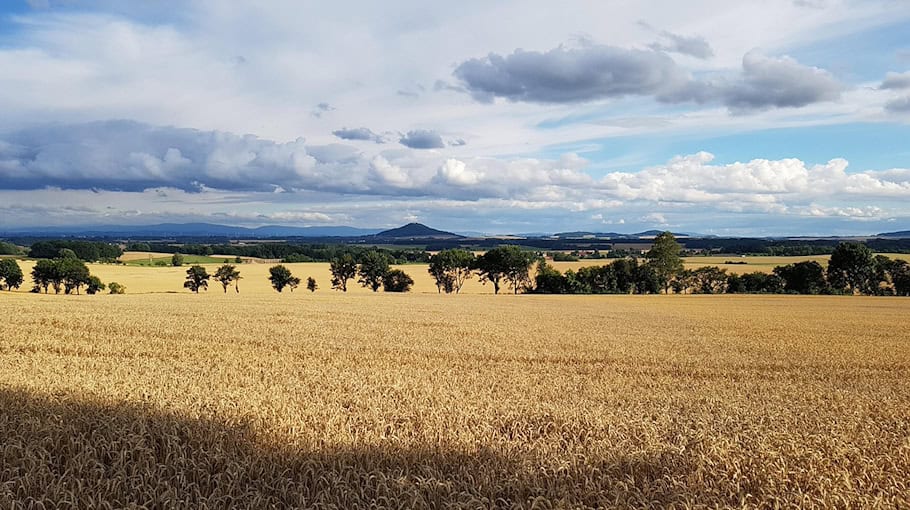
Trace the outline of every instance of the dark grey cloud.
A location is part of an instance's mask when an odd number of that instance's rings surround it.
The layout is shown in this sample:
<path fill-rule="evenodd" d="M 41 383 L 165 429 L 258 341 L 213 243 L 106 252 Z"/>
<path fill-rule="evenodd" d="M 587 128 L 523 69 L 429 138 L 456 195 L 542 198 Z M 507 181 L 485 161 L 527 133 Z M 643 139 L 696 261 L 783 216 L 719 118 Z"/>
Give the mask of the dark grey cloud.
<path fill-rule="evenodd" d="M 910 88 L 910 71 L 902 73 L 897 73 L 891 72 L 887 73 L 885 78 L 879 87 L 881 89 L 906 89 Z"/>
<path fill-rule="evenodd" d="M 819 102 L 837 100 L 840 96 L 842 86 L 831 74 L 821 69 L 804 66 L 790 57 L 772 58 L 753 50 L 743 57 L 743 73 L 740 80 L 718 87 L 725 104 L 732 109 L 737 110 L 759 109 L 771 107 L 800 107 Z"/>
<path fill-rule="evenodd" d="M 714 53 L 709 43 L 703 37 L 697 36 L 684 36 L 664 31 L 660 33 L 666 42 L 655 42 L 648 47 L 658 51 L 664 51 L 688 55 L 700 59 L 707 59 L 713 57 Z"/>
<path fill-rule="evenodd" d="M 344 128 L 333 131 L 332 134 L 341 139 L 347 140 L 368 141 L 372 141 L 376 143 L 384 143 L 385 141 L 382 136 L 365 127 L 361 127 L 359 128 Z"/>
<path fill-rule="evenodd" d="M 469 59 L 456 67 L 454 74 L 477 100 L 489 102 L 496 98 L 503 98 L 514 101 L 545 103 L 563 103 L 584 102 L 628 95 L 658 95 L 689 80 L 688 75 L 667 55 L 661 51 L 626 49 L 608 46 L 590 46 L 568 49 L 561 47 L 545 52 L 517 50 L 509 55 L 503 56 L 492 53 L 481 59 Z"/>
<path fill-rule="evenodd" d="M 444 148 L 446 145 L 439 133 L 431 130 L 413 130 L 408 132 L 400 138 L 399 142 L 405 146 L 414 149 L 433 149 Z"/>
<path fill-rule="evenodd" d="M 645 50 L 625 49 L 607 46 L 590 45 L 574 49 L 558 48 L 544 53 L 518 50 L 507 56 L 491 54 L 484 58 L 465 61 L 455 69 L 454 74 L 475 99 L 485 102 L 500 98 L 518 102 L 559 103 L 587 102 L 631 95 L 650 96 L 661 102 L 677 103 L 688 102 L 703 103 L 718 102 L 737 112 L 775 107 L 798 107 L 839 98 L 842 86 L 831 74 L 821 69 L 805 66 L 788 57 L 772 58 L 753 50 L 744 56 L 741 74 L 722 78 L 701 80 L 694 79 L 663 51 L 654 49 Z"/>
<path fill-rule="evenodd" d="M 212 131 L 153 126 L 131 121 L 106 121 L 83 124 L 43 126 L 0 135 L 0 187 L 7 189 L 37 189 L 49 186 L 71 189 L 98 189 L 128 191 L 139 191 L 156 187 L 171 187 L 187 191 L 197 191 L 204 188 L 244 191 L 270 191 L 276 187 L 340 191 L 354 189 L 361 185 L 355 168 L 364 164 L 355 148 L 337 144 L 322 146 L 307 146 L 302 138 L 283 144 L 253 136 Z"/>
<path fill-rule="evenodd" d="M 910 96 L 906 96 L 908 97 L 899 98 L 888 101 L 885 105 L 885 110 L 894 113 L 906 113 L 910 112 Z"/>

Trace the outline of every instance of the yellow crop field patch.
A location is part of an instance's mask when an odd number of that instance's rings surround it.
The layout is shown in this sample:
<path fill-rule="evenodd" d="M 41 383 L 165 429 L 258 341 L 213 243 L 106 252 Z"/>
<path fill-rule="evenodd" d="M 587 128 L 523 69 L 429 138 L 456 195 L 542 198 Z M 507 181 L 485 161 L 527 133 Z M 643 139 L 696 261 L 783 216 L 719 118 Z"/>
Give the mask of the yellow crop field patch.
<path fill-rule="evenodd" d="M 907 481 L 910 470 L 910 300 L 894 298 L 794 296 L 512 296 L 315 292 L 274 293 L 250 264 L 238 293 L 110 295 L 72 296 L 0 292 L 0 508 L 23 507 L 342 508 L 397 506 L 412 508 L 548 508 L 674 506 L 900 507 L 910 505 Z M 140 281 L 135 268 L 92 266 L 92 271 L 147 290 L 179 288 L 181 268 L 140 269 L 153 277 Z"/>

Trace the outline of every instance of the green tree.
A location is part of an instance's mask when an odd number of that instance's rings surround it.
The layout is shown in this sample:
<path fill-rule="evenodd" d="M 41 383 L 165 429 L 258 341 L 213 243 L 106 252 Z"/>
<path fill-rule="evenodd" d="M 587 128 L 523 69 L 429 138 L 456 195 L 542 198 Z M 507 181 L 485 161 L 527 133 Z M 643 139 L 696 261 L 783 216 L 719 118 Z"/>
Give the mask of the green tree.
<path fill-rule="evenodd" d="M 634 292 L 641 294 L 656 294 L 666 290 L 662 284 L 660 277 L 655 269 L 650 263 L 636 265 L 634 268 Z"/>
<path fill-rule="evenodd" d="M 79 257 L 74 250 L 68 248 L 64 248 L 59 250 L 57 259 L 79 259 Z"/>
<path fill-rule="evenodd" d="M 635 284 L 635 270 L 637 266 L 637 261 L 632 259 L 621 258 L 613 261 L 610 265 L 611 278 L 616 282 L 611 292 L 623 294 L 628 294 L 633 291 Z"/>
<path fill-rule="evenodd" d="M 414 282 L 412 278 L 400 269 L 391 269 L 385 273 L 382 281 L 384 292 L 409 292 Z"/>
<path fill-rule="evenodd" d="M 183 265 L 184 261 L 184 256 L 179 253 L 174 253 L 171 258 L 171 265 L 174 267 L 179 267 Z"/>
<path fill-rule="evenodd" d="M 106 287 L 99 277 L 95 276 L 90 276 L 88 282 L 86 286 L 86 293 L 92 295 L 96 294 L 105 290 Z"/>
<path fill-rule="evenodd" d="M 118 295 L 126 293 L 126 287 L 116 282 L 110 282 L 108 285 L 109 293 L 112 294 L 118 294 Z"/>
<path fill-rule="evenodd" d="M 377 292 L 383 284 L 383 279 L 390 269 L 390 264 L 387 254 L 377 251 L 367 251 L 361 258 L 358 272 L 359 276 L 358 282 L 364 287 L 370 288 L 373 292 Z"/>
<path fill-rule="evenodd" d="M 892 266 L 891 271 L 891 277 L 894 290 L 896 295 L 901 296 L 910 296 L 910 264 L 903 260 L 896 260 Z"/>
<path fill-rule="evenodd" d="M 527 289 L 531 287 L 530 270 L 535 261 L 534 255 L 528 252 L 518 249 L 513 250 L 509 250 L 506 259 L 507 263 L 505 277 L 510 286 L 515 295 L 522 289 Z"/>
<path fill-rule="evenodd" d="M 874 293 L 872 282 L 875 268 L 872 250 L 862 243 L 854 242 L 845 242 L 839 244 L 835 249 L 830 258 L 827 270 L 828 282 L 831 287 L 841 291 L 848 289 L 851 294 L 858 292 L 867 293 Z"/>
<path fill-rule="evenodd" d="M 447 294 L 454 290 L 454 278 L 448 271 L 444 259 L 440 256 L 442 252 L 430 256 L 430 259 L 428 269 L 428 273 L 432 276 L 437 287 L 437 292 L 441 294 L 444 290 Z"/>
<path fill-rule="evenodd" d="M 566 285 L 571 285 L 573 292 L 577 289 L 582 293 L 588 292 L 597 294 L 614 293 L 618 292 L 614 269 L 611 264 L 606 266 L 586 266 L 580 268 L 572 275 L 575 281 L 568 283 L 568 270 Z"/>
<path fill-rule="evenodd" d="M 60 292 L 63 282 L 63 276 L 60 270 L 59 265 L 56 260 L 42 259 L 37 261 L 31 272 L 32 278 L 36 288 L 43 289 L 46 295 L 48 292 L 48 288 L 53 287 L 56 294 Z"/>
<path fill-rule="evenodd" d="M 458 294 L 466 281 L 472 277 L 475 257 L 472 252 L 457 248 L 444 250 L 430 257 L 428 272 L 433 277 L 439 292 L 444 291 L 448 293 L 454 292 Z"/>
<path fill-rule="evenodd" d="M 823 267 L 816 261 L 804 261 L 782 266 L 774 267 L 773 274 L 782 280 L 783 291 L 787 292 L 802 294 L 818 294 L 827 292 L 828 285 L 825 279 L 825 272 Z"/>
<path fill-rule="evenodd" d="M 292 292 L 300 284 L 300 280 L 298 277 L 294 277 L 289 269 L 285 266 L 280 264 L 270 268 L 270 274 L 269 279 L 274 289 L 280 293 L 285 288 L 289 288 Z"/>
<path fill-rule="evenodd" d="M 543 260 L 538 263 L 535 278 L 535 292 L 545 294 L 563 294 L 567 292 L 567 280 L 562 273 Z"/>
<path fill-rule="evenodd" d="M 340 290 L 346 293 L 347 289 L 347 281 L 357 276 L 357 264 L 350 254 L 346 253 L 333 259 L 330 263 L 330 270 L 332 277 L 331 281 L 333 289 Z"/>
<path fill-rule="evenodd" d="M 89 284 L 90 273 L 89 270 L 83 261 L 76 257 L 68 257 L 55 261 L 58 271 L 63 283 L 65 293 L 69 294 L 74 291 L 79 295 L 81 287 Z"/>
<path fill-rule="evenodd" d="M 671 232 L 663 232 L 655 238 L 653 245 L 646 256 L 658 279 L 665 293 L 669 293 L 671 283 L 677 274 L 683 270 L 683 262 L 681 256 L 682 247 L 677 243 L 675 238 Z"/>
<path fill-rule="evenodd" d="M 494 294 L 498 294 L 503 279 L 508 282 L 514 293 L 518 293 L 521 288 L 530 286 L 530 280 L 529 271 L 534 262 L 533 255 L 522 250 L 517 246 L 511 245 L 504 245 L 488 251 L 475 260 L 474 268 L 478 273 L 482 282 L 491 282 L 494 287 Z"/>
<path fill-rule="evenodd" d="M 241 278 L 240 273 L 234 265 L 224 264 L 217 269 L 214 275 L 215 280 L 222 284 L 224 292 L 225 294 L 227 292 L 227 288 L 234 282 L 236 291 L 239 292 L 239 281 Z"/>
<path fill-rule="evenodd" d="M 11 243 L 5 242 L 0 241 L 0 255 L 20 255 L 22 251 L 17 245 Z"/>
<path fill-rule="evenodd" d="M 726 292 L 728 277 L 725 270 L 715 266 L 705 266 L 692 271 L 691 276 L 694 289 L 696 293 L 703 294 L 717 294 Z"/>
<path fill-rule="evenodd" d="M 184 287 L 198 294 L 200 289 L 207 291 L 210 276 L 202 265 L 192 265 L 186 272 L 186 280 L 184 283 Z"/>
<path fill-rule="evenodd" d="M 314 292 L 317 290 L 318 286 L 316 280 L 312 277 L 308 277 L 307 280 L 307 288 L 310 292 Z"/>
<path fill-rule="evenodd" d="M 0 291 L 5 284 L 7 290 L 11 291 L 20 287 L 24 280 L 24 276 L 20 267 L 16 261 L 12 259 L 0 259 Z"/>
<path fill-rule="evenodd" d="M 783 289 L 783 280 L 777 275 L 758 271 L 754 272 L 741 274 L 731 274 L 728 276 L 727 289 L 727 293 L 780 293 Z"/>

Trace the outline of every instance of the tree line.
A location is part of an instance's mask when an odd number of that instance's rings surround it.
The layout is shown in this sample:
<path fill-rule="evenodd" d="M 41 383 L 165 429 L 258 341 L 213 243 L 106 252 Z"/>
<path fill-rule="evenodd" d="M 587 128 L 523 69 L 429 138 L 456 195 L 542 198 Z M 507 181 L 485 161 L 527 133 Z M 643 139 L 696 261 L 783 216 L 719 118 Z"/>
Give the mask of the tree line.
<path fill-rule="evenodd" d="M 38 260 L 31 272 L 33 284 L 31 291 L 37 293 L 42 291 L 47 294 L 51 288 L 56 295 L 62 292 L 69 294 L 80 294 L 84 286 L 86 294 L 95 294 L 101 292 L 110 287 L 111 293 L 118 294 L 125 292 L 124 287 L 114 282 L 106 286 L 97 276 L 91 275 L 89 269 L 73 250 L 65 248 L 60 250 L 55 258 Z M 5 259 L 0 262 L 0 289 L 4 286 L 9 290 L 18 289 L 24 281 L 24 276 L 17 262 L 11 259 Z"/>
<path fill-rule="evenodd" d="M 561 273 L 544 262 L 539 264 L 532 292 L 563 294 L 620 293 L 694 293 L 707 294 L 732 293 L 853 294 L 910 296 L 910 263 L 875 254 L 864 243 L 852 242 L 839 243 L 833 250 L 826 269 L 818 261 L 804 261 L 775 267 L 771 273 L 755 272 L 744 274 L 728 274 L 725 269 L 710 265 L 692 270 L 684 269 L 681 255 L 681 247 L 669 232 L 656 237 L 652 248 L 646 255 L 647 262 L 641 264 L 635 259 L 618 259 L 608 265 L 583 267 L 576 271 L 571 270 Z"/>
<path fill-rule="evenodd" d="M 426 251 L 417 249 L 391 249 L 335 244 L 311 244 L 267 243 L 245 245 L 223 244 L 183 244 L 138 242 L 126 245 L 128 251 L 147 251 L 161 253 L 179 253 L 187 255 L 195 255 L 210 256 L 214 254 L 267 259 L 279 259 L 284 263 L 311 262 L 329 262 L 346 254 L 358 259 L 369 251 L 379 251 L 385 254 L 397 264 L 416 263 L 427 263 L 429 255 Z"/>
<path fill-rule="evenodd" d="M 376 250 L 363 252 L 358 261 L 349 252 L 334 259 L 330 262 L 332 288 L 344 292 L 348 291 L 348 282 L 356 277 L 359 284 L 376 292 L 381 288 L 386 292 L 409 292 L 414 283 L 413 279 L 402 270 L 390 268 L 392 260 L 386 253 Z M 233 264 L 224 264 L 217 269 L 214 274 L 209 274 L 205 267 L 200 265 L 193 265 L 186 272 L 184 287 L 195 293 L 208 290 L 209 280 L 213 279 L 221 284 L 225 293 L 233 284 L 235 291 L 239 293 L 239 280 L 243 277 Z M 269 268 L 269 280 L 273 289 L 280 293 L 286 289 L 292 292 L 301 284 L 301 279 L 293 274 L 287 266 L 279 264 Z M 307 279 L 306 288 L 313 293 L 319 288 L 316 280 L 310 275 Z"/>
<path fill-rule="evenodd" d="M 70 250 L 77 258 L 86 262 L 116 262 L 123 253 L 122 249 L 117 245 L 101 242 L 74 240 L 50 240 L 36 242 L 30 246 L 28 257 L 38 259 L 51 259 L 57 257 L 61 250 Z"/>

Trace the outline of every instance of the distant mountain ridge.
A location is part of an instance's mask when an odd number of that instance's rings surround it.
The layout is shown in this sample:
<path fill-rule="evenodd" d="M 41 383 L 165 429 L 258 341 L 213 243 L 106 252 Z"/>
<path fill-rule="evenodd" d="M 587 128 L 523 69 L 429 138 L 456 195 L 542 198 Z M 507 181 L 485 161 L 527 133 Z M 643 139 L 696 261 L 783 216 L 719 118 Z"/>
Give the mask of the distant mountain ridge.
<path fill-rule="evenodd" d="M 460 238 L 463 236 L 449 232 L 434 229 L 420 223 L 410 223 L 400 227 L 380 232 L 374 235 L 378 238 L 404 239 L 451 239 Z"/>
<path fill-rule="evenodd" d="M 252 228 L 205 223 L 165 223 L 161 224 L 128 226 L 122 225 L 105 225 L 74 227 L 46 227 L 22 228 L 0 232 L 19 234 L 59 235 L 64 236 L 114 236 L 129 237 L 133 236 L 152 237 L 228 237 L 251 238 L 288 237 L 356 237 L 376 234 L 380 229 L 364 229 L 346 226 L 325 226 L 301 227 L 270 225 Z"/>
<path fill-rule="evenodd" d="M 900 238 L 910 238 L 910 229 L 905 231 L 901 231 L 882 233 L 876 234 L 876 237 Z"/>

